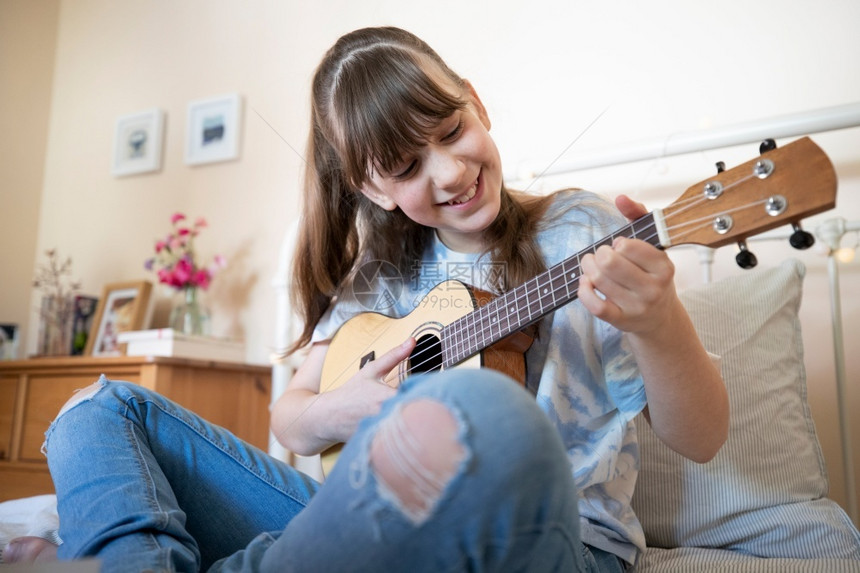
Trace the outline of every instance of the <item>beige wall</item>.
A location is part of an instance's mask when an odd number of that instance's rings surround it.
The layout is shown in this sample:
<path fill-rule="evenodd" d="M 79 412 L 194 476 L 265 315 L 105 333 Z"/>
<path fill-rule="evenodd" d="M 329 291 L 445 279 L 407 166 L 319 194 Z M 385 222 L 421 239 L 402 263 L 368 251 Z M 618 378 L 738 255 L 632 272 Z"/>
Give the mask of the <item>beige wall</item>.
<path fill-rule="evenodd" d="M 246 338 L 250 361 L 266 362 L 272 336 L 271 309 L 274 296 L 269 285 L 283 230 L 295 213 L 295 199 L 287 200 L 294 191 L 300 157 L 282 145 L 253 110 L 269 115 L 270 121 L 284 120 L 281 101 L 261 99 L 263 95 L 282 97 L 291 91 L 264 92 L 271 73 L 260 67 L 274 63 L 274 54 L 280 52 L 254 31 L 254 24 L 267 20 L 226 3 L 146 3 L 75 1 L 62 4 L 47 156 L 38 238 L 39 249 L 57 246 L 75 258 L 75 274 L 82 279 L 85 292 L 100 296 L 104 284 L 155 277 L 142 268 L 156 238 L 168 233 L 170 214 L 180 210 L 191 217 L 204 216 L 210 224 L 196 244 L 204 258 L 221 253 L 230 263 L 207 294 L 215 334 Z M 189 101 L 237 91 L 245 98 L 241 160 L 196 167 L 186 166 L 183 159 L 186 107 Z M 154 107 L 164 110 L 166 121 L 162 169 L 158 172 L 118 178 L 110 174 L 112 141 L 117 117 Z M 159 286 L 155 325 L 163 326 L 172 290 Z M 295 92 L 301 92 L 302 84 L 296 81 Z"/>
<path fill-rule="evenodd" d="M 415 30 L 476 85 L 494 121 L 493 130 L 509 171 L 605 145 L 848 103 L 860 97 L 860 49 L 860 38 L 852 28 L 860 18 L 860 4 L 852 0 L 832 0 L 823 10 L 800 0 L 725 0 L 717 6 L 682 1 L 582 3 L 542 0 L 512 6 L 444 0 L 422 9 L 398 0 L 304 2 L 203 0 L 124 2 L 109 0 L 61 0 L 56 37 L 49 34 L 58 16 L 51 3 L 0 0 L 0 42 L 3 76 L 1 120 L 7 133 L 14 133 L 14 162 L 3 147 L 1 232 L 3 237 L 1 318 L 26 322 L 34 253 L 55 246 L 72 256 L 87 293 L 100 294 L 103 284 L 148 277 L 141 266 L 174 210 L 208 218 L 210 225 L 198 245 L 203 254 L 224 253 L 231 265 L 209 292 L 216 334 L 245 337 L 250 361 L 265 362 L 273 339 L 274 294 L 270 285 L 284 230 L 296 216 L 305 137 L 309 75 L 325 49 L 340 33 L 363 25 L 391 23 Z M 833 498 L 844 500 L 831 352 L 825 265 L 820 253 L 800 254 L 809 269 L 804 316 L 811 401 L 831 475 Z M 753 145 L 542 181 L 532 188 L 542 191 L 564 182 L 611 194 L 626 191 L 656 207 L 666 203 L 688 186 L 710 174 L 717 159 L 734 165 L 756 153 Z M 192 168 L 183 163 L 185 109 L 189 100 L 238 91 L 246 100 L 241 160 Z M 156 106 L 164 110 L 167 117 L 163 168 L 157 173 L 115 179 L 110 173 L 111 144 L 116 117 Z M 860 220 L 860 128 L 815 136 L 836 163 L 840 186 L 836 215 Z M 844 266 L 843 287 L 849 381 L 860 379 L 858 328 L 860 261 Z M 680 286 L 699 281 L 695 263 L 678 253 Z M 787 246 L 759 248 L 762 265 L 794 254 Z M 718 253 L 717 275 L 735 272 L 730 249 Z M 604 109 L 602 118 L 571 148 L 572 139 Z M 860 427 L 854 429 L 855 462 L 860 476 Z M 159 290 L 160 311 L 155 320 L 163 322 L 169 293 Z M 849 388 L 852 411 L 860 405 L 860 390 Z M 23 94 L 20 86 L 31 81 L 39 84 Z M 24 34 L 25 22 L 43 31 Z M 36 63 L 22 63 L 36 53 L 44 53 Z M 6 92 L 18 90 L 7 107 Z"/>
<path fill-rule="evenodd" d="M 49 111 L 56 45 L 59 10 L 59 0 L 32 2 L 28 0 L 1 0 L 0 5 L 0 132 L 6 136 L 0 138 L 0 322 L 18 324 L 22 341 L 27 339 L 30 317 L 31 280 L 34 271 L 49 119 Z"/>

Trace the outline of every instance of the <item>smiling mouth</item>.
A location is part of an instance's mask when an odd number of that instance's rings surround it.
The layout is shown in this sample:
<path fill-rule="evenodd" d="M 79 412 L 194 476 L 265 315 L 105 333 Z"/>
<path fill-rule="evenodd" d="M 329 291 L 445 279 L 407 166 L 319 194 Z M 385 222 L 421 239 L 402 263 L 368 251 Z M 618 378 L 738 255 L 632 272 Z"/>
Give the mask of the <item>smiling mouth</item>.
<path fill-rule="evenodd" d="M 453 199 L 447 201 L 447 204 L 453 206 L 462 204 L 467 202 L 474 198 L 477 193 L 478 183 L 478 179 L 476 179 L 472 186 L 463 194 Z"/>

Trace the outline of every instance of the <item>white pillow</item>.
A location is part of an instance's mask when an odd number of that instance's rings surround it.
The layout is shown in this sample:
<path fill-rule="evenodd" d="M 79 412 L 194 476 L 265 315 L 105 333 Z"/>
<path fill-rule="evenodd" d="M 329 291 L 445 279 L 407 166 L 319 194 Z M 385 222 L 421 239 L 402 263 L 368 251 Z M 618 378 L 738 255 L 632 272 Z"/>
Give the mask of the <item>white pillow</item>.
<path fill-rule="evenodd" d="M 650 547 L 688 547 L 725 548 L 763 557 L 807 558 L 819 557 L 860 559 L 860 537 L 843 510 L 826 497 L 828 485 L 825 465 L 807 401 L 802 342 L 798 315 L 805 269 L 799 261 L 789 259 L 776 268 L 758 269 L 683 292 L 681 297 L 707 350 L 722 357 L 721 370 L 729 392 L 731 410 L 730 432 L 727 442 L 711 463 L 699 464 L 685 459 L 662 444 L 641 416 L 638 420 L 642 466 L 633 502 Z"/>

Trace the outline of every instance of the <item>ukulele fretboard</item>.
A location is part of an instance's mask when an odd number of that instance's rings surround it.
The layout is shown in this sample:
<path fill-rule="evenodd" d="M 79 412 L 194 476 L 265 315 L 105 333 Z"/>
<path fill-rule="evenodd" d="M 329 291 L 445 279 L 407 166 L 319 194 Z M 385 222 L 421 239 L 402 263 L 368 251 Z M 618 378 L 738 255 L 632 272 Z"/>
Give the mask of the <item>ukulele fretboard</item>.
<path fill-rule="evenodd" d="M 578 297 L 581 256 L 595 252 L 601 245 L 609 245 L 618 237 L 637 238 L 656 246 L 660 245 L 654 215 L 649 213 L 616 231 L 598 242 L 553 266 L 546 271 L 498 297 L 481 307 L 444 327 L 441 334 L 443 357 L 443 368 L 449 368 L 537 321 L 544 316 Z"/>

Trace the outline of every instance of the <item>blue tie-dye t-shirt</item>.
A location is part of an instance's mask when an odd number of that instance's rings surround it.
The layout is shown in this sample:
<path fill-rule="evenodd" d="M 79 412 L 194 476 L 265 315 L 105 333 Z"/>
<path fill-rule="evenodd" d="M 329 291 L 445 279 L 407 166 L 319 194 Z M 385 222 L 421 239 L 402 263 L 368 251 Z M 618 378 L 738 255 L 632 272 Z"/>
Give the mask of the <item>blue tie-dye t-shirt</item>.
<path fill-rule="evenodd" d="M 634 359 L 620 331 L 593 316 L 576 300 L 540 320 L 536 339 L 526 355 L 527 386 L 536 396 L 536 400 L 558 429 L 567 450 L 580 498 L 581 537 L 583 542 L 611 552 L 632 563 L 645 545 L 643 530 L 630 506 L 639 464 L 638 447 L 633 419 L 646 405 L 644 386 Z M 435 285 L 450 277 L 491 292 L 492 277 L 504 269 L 487 257 L 449 250 L 439 239 L 433 239 L 411 277 L 383 279 L 385 263 L 368 262 L 364 277 L 370 277 L 370 283 L 341 294 L 317 326 L 313 338 L 314 342 L 330 339 L 342 323 L 361 312 L 372 311 L 398 317 L 408 315 Z M 594 194 L 582 191 L 568 191 L 557 194 L 545 217 L 537 241 L 549 267 L 594 244 L 622 226 L 626 222 L 607 201 Z"/>

